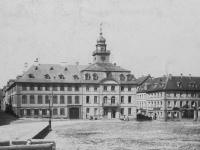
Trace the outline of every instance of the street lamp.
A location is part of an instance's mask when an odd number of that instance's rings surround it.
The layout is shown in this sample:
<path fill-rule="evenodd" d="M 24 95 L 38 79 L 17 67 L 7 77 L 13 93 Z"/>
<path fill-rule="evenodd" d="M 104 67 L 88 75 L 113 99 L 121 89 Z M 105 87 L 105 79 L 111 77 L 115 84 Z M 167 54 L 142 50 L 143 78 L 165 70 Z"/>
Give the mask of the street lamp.
<path fill-rule="evenodd" d="M 49 130 L 53 130 L 51 128 L 51 115 L 52 111 L 51 113 L 50 103 L 51 99 L 50 101 L 50 93 L 49 96 Z"/>

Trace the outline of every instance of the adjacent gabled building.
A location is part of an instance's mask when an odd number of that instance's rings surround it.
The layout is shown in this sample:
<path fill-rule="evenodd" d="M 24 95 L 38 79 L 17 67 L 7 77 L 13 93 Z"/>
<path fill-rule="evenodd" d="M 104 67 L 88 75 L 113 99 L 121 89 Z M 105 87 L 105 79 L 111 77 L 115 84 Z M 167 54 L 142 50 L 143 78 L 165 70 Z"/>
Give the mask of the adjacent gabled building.
<path fill-rule="evenodd" d="M 101 33 L 99 39 L 97 40 L 96 49 L 93 53 L 93 65 L 83 66 L 78 64 L 74 65 L 66 65 L 66 66 L 54 64 L 40 64 L 36 61 L 35 65 L 31 66 L 22 76 L 17 78 L 11 85 L 6 88 L 6 92 L 9 93 L 7 99 L 9 99 L 16 113 L 21 117 L 26 116 L 34 117 L 35 116 L 48 116 L 49 112 L 49 102 L 52 109 L 53 117 L 73 118 L 79 118 L 83 119 L 88 118 L 91 116 L 95 118 L 103 117 L 104 118 L 117 118 L 124 117 L 124 115 L 129 116 L 129 118 L 136 118 L 136 93 L 137 83 L 135 78 L 131 71 L 125 69 L 110 62 L 110 52 L 107 48 L 105 42 L 106 42 Z"/>
<path fill-rule="evenodd" d="M 198 109 L 200 105 L 199 103 L 200 101 L 200 77 L 186 76 L 180 75 L 182 76 L 176 76 L 168 75 L 170 76 L 165 76 L 156 78 L 152 78 L 146 81 L 146 82 L 139 86 L 137 93 L 137 98 L 138 110 L 146 109 L 146 110 L 144 114 L 151 116 L 155 118 L 161 118 L 165 120 L 169 119 L 187 117 L 194 117 L 195 120 L 200 117 L 200 112 L 197 113 Z"/>

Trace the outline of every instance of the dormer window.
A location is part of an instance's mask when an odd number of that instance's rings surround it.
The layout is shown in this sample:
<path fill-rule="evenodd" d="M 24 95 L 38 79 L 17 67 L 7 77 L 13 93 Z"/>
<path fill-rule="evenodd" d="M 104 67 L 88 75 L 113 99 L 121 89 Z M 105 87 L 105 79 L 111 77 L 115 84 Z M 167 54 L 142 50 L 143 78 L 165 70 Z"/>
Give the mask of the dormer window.
<path fill-rule="evenodd" d="M 85 74 L 85 80 L 90 80 L 90 76 L 87 72 L 87 74 Z"/>
<path fill-rule="evenodd" d="M 98 80 L 98 78 L 97 74 L 93 74 L 93 80 Z"/>
<path fill-rule="evenodd" d="M 35 78 L 34 77 L 34 75 L 32 74 L 28 74 L 28 77 L 31 79 Z"/>
<path fill-rule="evenodd" d="M 107 72 L 106 75 L 107 78 L 111 78 L 112 76 L 111 72 Z"/>
<path fill-rule="evenodd" d="M 47 74 L 43 76 L 45 76 L 45 79 L 50 79 L 50 76 Z"/>
<path fill-rule="evenodd" d="M 75 80 L 78 80 L 79 79 L 78 75 L 75 75 L 73 76 Z"/>
<path fill-rule="evenodd" d="M 68 69 L 67 66 L 64 70 L 65 71 L 69 70 Z"/>
<path fill-rule="evenodd" d="M 120 76 L 120 81 L 124 81 L 125 79 L 125 77 L 122 73 Z"/>
<path fill-rule="evenodd" d="M 35 70 L 38 70 L 38 67 L 36 65 Z"/>
<path fill-rule="evenodd" d="M 60 74 L 59 77 L 61 79 L 65 79 L 64 75 Z"/>
<path fill-rule="evenodd" d="M 129 74 L 127 76 L 127 81 L 131 81 L 133 79 L 133 75 Z"/>
<path fill-rule="evenodd" d="M 54 70 L 52 66 L 50 69 L 50 70 Z"/>
<path fill-rule="evenodd" d="M 177 86 L 180 88 L 182 88 L 182 83 L 181 82 L 177 82 Z"/>

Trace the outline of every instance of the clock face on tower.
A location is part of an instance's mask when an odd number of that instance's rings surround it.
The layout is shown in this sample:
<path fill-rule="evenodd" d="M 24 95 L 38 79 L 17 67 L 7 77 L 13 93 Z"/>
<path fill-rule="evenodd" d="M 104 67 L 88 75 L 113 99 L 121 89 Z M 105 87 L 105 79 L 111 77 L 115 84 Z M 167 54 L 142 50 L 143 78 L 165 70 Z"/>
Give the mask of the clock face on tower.
<path fill-rule="evenodd" d="M 101 60 L 104 61 L 106 60 L 106 56 L 101 56 Z"/>

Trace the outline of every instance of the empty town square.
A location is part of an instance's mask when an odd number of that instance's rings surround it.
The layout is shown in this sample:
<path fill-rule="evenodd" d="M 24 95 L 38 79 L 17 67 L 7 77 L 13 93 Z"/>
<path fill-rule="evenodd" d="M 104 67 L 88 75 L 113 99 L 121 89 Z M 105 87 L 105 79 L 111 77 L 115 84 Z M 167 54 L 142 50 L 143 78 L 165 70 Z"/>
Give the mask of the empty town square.
<path fill-rule="evenodd" d="M 200 0 L 74 0 L 0 0 L 0 150 L 200 150 L 200 24 Z"/>

